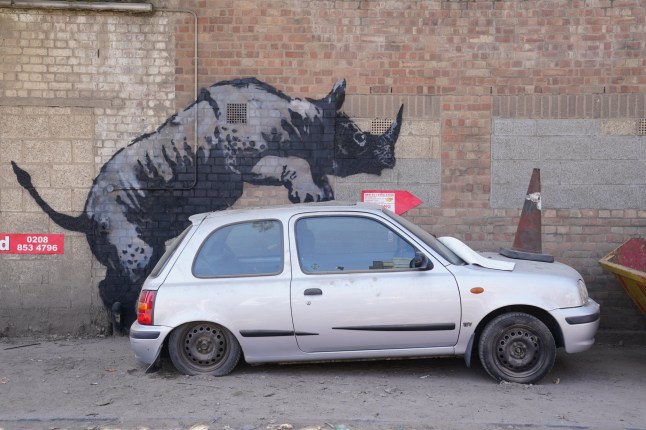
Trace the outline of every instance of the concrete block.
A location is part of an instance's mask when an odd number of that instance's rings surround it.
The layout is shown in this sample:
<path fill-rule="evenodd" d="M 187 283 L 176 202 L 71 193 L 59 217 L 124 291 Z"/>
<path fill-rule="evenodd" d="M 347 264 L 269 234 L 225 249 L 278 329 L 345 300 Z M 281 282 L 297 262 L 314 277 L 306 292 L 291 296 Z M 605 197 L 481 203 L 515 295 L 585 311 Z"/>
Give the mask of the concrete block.
<path fill-rule="evenodd" d="M 432 153 L 431 158 L 437 160 L 441 160 L 441 139 L 438 135 L 438 137 L 433 137 L 431 138 L 432 148 Z"/>
<path fill-rule="evenodd" d="M 28 213 L 22 212 L 0 212 L 0 231 L 10 233 L 48 233 L 49 221 L 49 217 L 41 211 L 39 212 Z"/>
<path fill-rule="evenodd" d="M 46 138 L 42 139 L 36 140 L 28 140 L 23 143 L 23 147 L 24 153 L 28 155 L 29 162 L 50 163 L 69 163 L 72 159 L 71 145 L 69 141 Z"/>
<path fill-rule="evenodd" d="M 94 283 L 90 280 L 86 282 L 70 284 L 70 303 L 72 308 L 88 308 L 99 303 L 100 299 L 97 298 L 98 286 L 94 285 Z"/>
<path fill-rule="evenodd" d="M 502 136 L 494 135 L 492 138 L 492 158 L 499 160 L 540 160 L 541 139 L 529 136 Z"/>
<path fill-rule="evenodd" d="M 636 136 L 600 136 L 590 140 L 591 158 L 601 160 L 617 160 L 621 159 L 628 160 L 636 160 L 641 158 L 642 150 L 641 150 L 643 138 Z"/>
<path fill-rule="evenodd" d="M 395 156 L 398 161 L 405 159 L 428 159 L 432 158 L 432 143 L 430 137 L 425 137 L 408 135 L 406 136 L 400 136 L 395 147 Z"/>
<path fill-rule="evenodd" d="M 45 202 L 47 202 L 56 212 L 68 213 L 72 211 L 71 198 L 71 190 L 66 188 L 43 188 L 37 190 Z M 30 195 L 25 195 L 24 202 L 24 212 L 42 212 L 42 210 Z"/>
<path fill-rule="evenodd" d="M 90 261 L 81 267 L 78 261 L 67 258 L 65 260 L 50 264 L 49 282 L 51 290 L 55 291 L 66 292 L 63 294 L 68 294 L 72 285 L 78 285 L 87 286 L 92 283 L 92 277 Z"/>
<path fill-rule="evenodd" d="M 22 211 L 22 190 L 17 188 L 0 188 L 0 212 L 17 212 Z"/>
<path fill-rule="evenodd" d="M 536 121 L 527 119 L 505 119 L 497 118 L 493 120 L 493 134 L 496 136 L 536 136 Z"/>
<path fill-rule="evenodd" d="M 541 149 L 541 159 L 546 160 L 585 160 L 590 159 L 591 146 L 589 137 L 573 136 L 554 136 L 547 138 L 542 138 Z"/>
<path fill-rule="evenodd" d="M 9 163 L 10 161 L 14 161 L 18 163 L 22 162 L 22 145 L 20 140 L 4 138 L 0 131 L 0 163 Z"/>
<path fill-rule="evenodd" d="M 637 134 L 637 126 L 638 120 L 634 119 L 606 119 L 601 121 L 601 133 L 608 135 L 615 136 L 633 136 Z"/>
<path fill-rule="evenodd" d="M 6 259 L 3 263 L 3 272 L 2 281 L 7 284 L 21 286 L 28 284 L 38 285 L 42 288 L 44 284 L 49 284 L 49 266 L 50 262 L 44 259 L 43 256 L 27 255 L 16 255 L 16 259 Z"/>
<path fill-rule="evenodd" d="M 28 163 L 20 162 L 22 163 L 17 163 L 20 168 L 27 171 L 30 175 L 34 187 L 38 189 L 42 188 L 49 187 L 51 182 L 50 177 L 50 166 L 46 164 Z M 21 188 L 21 187 L 17 180 L 10 163 L 4 163 L 0 165 L 0 179 L 3 187 L 17 188 Z"/>
<path fill-rule="evenodd" d="M 47 117 L 28 115 L 8 115 L 0 117 L 0 136 L 4 138 L 17 138 L 21 139 L 30 138 L 40 138 L 46 133 L 47 127 Z"/>
<path fill-rule="evenodd" d="M 339 177 L 335 177 L 335 184 L 356 183 L 368 183 L 372 182 L 383 183 L 391 183 L 395 181 L 394 169 L 384 169 L 379 176 L 375 175 L 365 174 L 359 174 L 353 175 L 343 178 Z"/>
<path fill-rule="evenodd" d="M 73 260 L 82 267 L 86 267 L 91 268 L 93 256 L 90 249 L 87 239 L 85 235 L 73 235 L 65 234 L 65 257 Z"/>
<path fill-rule="evenodd" d="M 424 137 L 433 136 L 439 136 L 441 127 L 439 121 L 413 120 L 408 120 L 404 118 L 400 134 L 400 138 L 403 135 L 426 136 Z"/>
<path fill-rule="evenodd" d="M 623 209 L 643 206 L 643 192 L 641 186 L 603 185 L 594 186 L 584 185 L 546 185 L 543 189 L 543 199 L 545 207 L 558 209 L 563 208 L 612 209 Z"/>
<path fill-rule="evenodd" d="M 527 185 L 524 185 L 519 182 L 505 183 L 492 185 L 490 196 L 490 204 L 491 208 L 522 208 L 526 197 Z"/>
<path fill-rule="evenodd" d="M 557 182 L 561 169 L 561 164 L 557 162 L 544 163 L 537 160 L 494 160 L 492 163 L 492 189 L 495 184 L 504 184 L 517 183 L 523 186 L 526 192 L 534 168 L 541 168 L 541 183 Z"/>
<path fill-rule="evenodd" d="M 82 165 L 54 165 L 52 169 L 51 176 L 52 183 L 62 188 L 86 188 L 90 186 L 94 178 L 94 165 L 80 164 Z"/>
<path fill-rule="evenodd" d="M 600 120 L 569 119 L 565 120 L 556 120 L 549 119 L 545 120 L 536 120 L 536 133 L 540 136 L 583 136 L 596 135 L 600 133 Z"/>
<path fill-rule="evenodd" d="M 395 172 L 398 184 L 403 182 L 408 183 L 439 184 L 441 181 L 441 162 L 437 160 L 404 159 L 398 161 L 395 167 Z"/>
<path fill-rule="evenodd" d="M 354 202 L 361 201 L 362 191 L 365 190 L 369 190 L 392 189 L 392 185 L 379 182 L 363 182 L 347 183 L 338 183 L 335 189 L 335 199 L 339 201 Z"/>
<path fill-rule="evenodd" d="M 79 163 L 93 163 L 95 155 L 94 140 L 71 140 L 72 157 L 72 161 Z"/>
<path fill-rule="evenodd" d="M 4 273 L 11 267 L 11 262 L 3 254 L 0 258 L 0 265 L 3 269 L 0 269 L 0 275 L 4 281 L 0 283 L 0 314 L 4 314 L 5 309 L 20 308 L 21 304 L 21 297 L 19 284 L 9 281 L 8 276 L 8 272 Z M 2 326 L 0 322 L 0 334 L 2 331 Z"/>
<path fill-rule="evenodd" d="M 583 185 L 587 185 L 593 188 L 598 185 L 646 185 L 646 170 L 642 161 L 619 160 L 618 161 L 602 160 L 593 160 L 589 161 L 563 161 L 561 170 L 558 174 L 557 182 L 562 184 Z"/>
<path fill-rule="evenodd" d="M 46 307 L 48 308 L 59 307 L 69 309 L 71 304 L 71 296 L 69 286 L 55 285 L 50 282 L 44 284 L 24 283 L 20 285 L 21 293 L 21 307 L 26 308 Z"/>
<path fill-rule="evenodd" d="M 84 211 L 88 196 L 90 187 L 85 188 L 76 188 L 71 190 L 72 194 L 71 195 L 71 211 L 76 213 Z"/>

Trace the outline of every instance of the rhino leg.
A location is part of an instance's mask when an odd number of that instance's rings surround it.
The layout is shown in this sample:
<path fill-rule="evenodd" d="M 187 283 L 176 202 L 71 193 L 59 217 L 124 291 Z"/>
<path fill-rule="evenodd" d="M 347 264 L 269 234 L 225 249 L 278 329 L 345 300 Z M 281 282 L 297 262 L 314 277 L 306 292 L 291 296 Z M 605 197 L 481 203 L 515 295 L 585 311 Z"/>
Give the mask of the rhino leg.
<path fill-rule="evenodd" d="M 317 185 L 314 180 L 310 165 L 306 160 L 298 157 L 289 157 L 267 156 L 261 159 L 252 169 L 252 183 L 266 183 L 270 182 L 279 183 L 285 186 L 288 190 L 288 198 L 293 203 L 326 201 L 334 199 L 333 191 L 326 177 L 323 175 L 320 181 L 322 185 Z"/>

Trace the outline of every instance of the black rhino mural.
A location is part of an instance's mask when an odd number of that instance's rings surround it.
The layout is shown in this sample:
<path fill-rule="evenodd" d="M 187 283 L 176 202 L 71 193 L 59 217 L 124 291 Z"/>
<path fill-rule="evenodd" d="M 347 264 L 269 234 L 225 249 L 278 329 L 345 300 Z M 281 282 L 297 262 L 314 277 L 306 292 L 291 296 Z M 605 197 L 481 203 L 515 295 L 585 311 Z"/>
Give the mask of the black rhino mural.
<path fill-rule="evenodd" d="M 336 83 L 329 94 L 318 100 L 293 98 L 254 78 L 220 82 L 201 90 L 199 97 L 182 111 L 172 116 L 153 133 L 142 135 L 116 153 L 103 167 L 93 183 L 82 214 L 76 218 L 53 210 L 33 186 L 29 174 L 12 162 L 13 169 L 19 182 L 56 224 L 66 229 L 85 233 L 93 254 L 107 269 L 106 276 L 99 284 L 100 296 L 105 306 L 120 315 L 117 328 L 125 333 L 136 318 L 135 305 L 142 283 L 164 251 L 166 242 L 180 233 L 188 224 L 187 216 L 195 213 L 225 209 L 233 205 L 243 192 L 243 183 L 282 185 L 287 189 L 289 200 L 294 203 L 331 200 L 335 197 L 326 175 L 346 176 L 361 173 L 376 174 L 395 165 L 394 148 L 402 123 L 402 105 L 389 130 L 381 136 L 362 132 L 348 116 L 340 112 L 345 96 L 345 79 Z"/>

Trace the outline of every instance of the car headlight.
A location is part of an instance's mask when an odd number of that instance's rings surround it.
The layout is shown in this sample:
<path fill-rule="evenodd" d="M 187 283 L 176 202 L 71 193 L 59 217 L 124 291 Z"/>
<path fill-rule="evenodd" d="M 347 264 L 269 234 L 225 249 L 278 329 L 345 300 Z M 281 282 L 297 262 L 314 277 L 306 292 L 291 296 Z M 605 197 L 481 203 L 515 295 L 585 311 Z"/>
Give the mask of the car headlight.
<path fill-rule="evenodd" d="M 587 305 L 589 301 L 589 297 L 585 282 L 581 279 L 579 279 L 577 284 L 581 301 L 583 305 Z"/>

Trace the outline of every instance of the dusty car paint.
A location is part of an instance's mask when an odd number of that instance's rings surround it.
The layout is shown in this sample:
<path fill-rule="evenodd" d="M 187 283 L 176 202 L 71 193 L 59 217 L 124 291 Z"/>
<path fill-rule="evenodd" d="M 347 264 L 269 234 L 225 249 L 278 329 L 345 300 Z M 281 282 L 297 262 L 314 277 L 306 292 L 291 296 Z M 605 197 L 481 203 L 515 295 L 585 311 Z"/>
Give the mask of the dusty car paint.
<path fill-rule="evenodd" d="M 599 322 L 599 305 L 581 295 L 582 278 L 575 270 L 562 264 L 514 260 L 495 254 L 482 254 L 480 264 L 467 264 L 441 245 L 434 245 L 433 239 L 413 233 L 380 208 L 365 204 L 347 205 L 327 203 L 251 210 L 233 210 L 190 217 L 193 227 L 157 276 L 146 281 L 143 290 L 157 290 L 153 326 L 134 323 L 131 329 L 132 347 L 138 360 L 150 364 L 156 360 L 168 335 L 173 329 L 195 321 L 212 322 L 228 329 L 235 337 L 249 363 L 416 357 L 457 355 L 466 357 L 468 363 L 478 334 L 492 318 L 510 310 L 523 311 L 540 317 L 551 330 L 557 346 L 564 346 L 567 352 L 583 351 L 592 345 Z M 313 217 L 358 217 L 379 222 L 409 246 L 424 254 L 429 261 L 425 268 L 384 269 L 349 271 L 341 267 L 337 270 L 310 273 L 299 265 L 295 228 L 298 220 Z M 192 274 L 193 261 L 205 237 L 214 229 L 246 220 L 270 220 L 279 221 L 283 227 L 282 271 L 266 276 L 237 276 L 198 278 Z M 481 266 L 488 259 L 496 269 Z"/>

